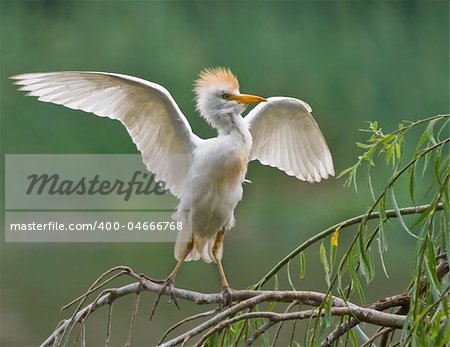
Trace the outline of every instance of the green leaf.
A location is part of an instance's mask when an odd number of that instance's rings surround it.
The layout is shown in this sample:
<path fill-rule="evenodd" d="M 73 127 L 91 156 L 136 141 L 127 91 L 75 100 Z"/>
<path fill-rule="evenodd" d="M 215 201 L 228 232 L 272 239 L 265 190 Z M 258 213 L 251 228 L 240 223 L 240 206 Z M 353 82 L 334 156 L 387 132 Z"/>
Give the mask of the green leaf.
<path fill-rule="evenodd" d="M 357 272 L 357 267 L 355 262 L 355 258 L 356 258 L 354 249 L 352 248 L 349 252 L 349 254 L 347 258 L 347 269 L 350 276 L 352 286 L 357 290 L 359 296 L 362 303 L 364 304 L 366 300 L 365 299 L 365 294 L 358 276 L 356 270 Z"/>
<path fill-rule="evenodd" d="M 300 278 L 304 278 L 306 273 L 306 258 L 303 252 L 300 252 L 299 256 L 300 264 L 300 272 L 299 276 Z"/>
<path fill-rule="evenodd" d="M 393 141 L 396 137 L 395 135 L 389 134 L 387 135 L 380 141 L 381 143 L 386 145 Z"/>
<path fill-rule="evenodd" d="M 275 274 L 274 277 L 274 291 L 279 291 L 280 287 L 279 283 L 278 274 Z M 269 311 L 273 311 L 275 307 L 276 303 L 275 301 L 269 303 L 268 309 Z"/>
<path fill-rule="evenodd" d="M 425 132 L 428 138 L 433 145 L 435 145 L 437 142 L 434 136 L 434 128 L 435 124 L 440 120 L 438 119 L 434 119 L 429 122 Z"/>
<path fill-rule="evenodd" d="M 296 291 L 296 289 L 292 281 L 290 269 L 290 265 L 291 261 L 290 260 L 287 264 L 287 273 L 288 281 L 290 285 L 292 290 L 295 291 Z"/>
<path fill-rule="evenodd" d="M 378 250 L 382 267 L 384 273 L 387 278 L 390 278 L 387 272 L 387 271 L 384 260 L 382 245 L 382 241 L 381 241 L 380 237 L 377 238 Z"/>
<path fill-rule="evenodd" d="M 325 247 L 322 242 L 320 246 L 320 252 L 319 250 L 320 255 L 320 259 L 323 265 L 325 273 L 325 279 L 328 286 L 329 288 L 330 284 L 330 270 Z"/>
<path fill-rule="evenodd" d="M 374 145 L 362 143 L 360 142 L 356 142 L 357 147 L 364 149 L 369 149 Z"/>
<path fill-rule="evenodd" d="M 391 192 L 391 198 L 395 212 L 400 224 L 405 231 L 411 236 L 417 239 L 422 239 L 419 237 L 412 233 L 406 224 L 400 211 L 395 197 L 394 189 L 392 187 Z"/>
<path fill-rule="evenodd" d="M 359 254 L 360 270 L 366 280 L 366 283 L 369 283 L 373 277 L 373 271 L 369 257 L 368 253 L 366 250 L 365 242 L 364 241 L 363 229 L 360 225 L 360 228 L 358 238 L 358 250 Z"/>
<path fill-rule="evenodd" d="M 400 159 L 401 155 L 401 147 L 399 143 L 397 143 L 399 142 L 395 143 L 395 147 L 397 159 Z"/>
<path fill-rule="evenodd" d="M 376 198 L 375 193 L 373 187 L 371 173 L 371 166 L 373 165 L 368 165 L 367 168 L 368 177 L 368 181 L 369 191 L 371 195 L 373 201 L 376 201 Z"/>
<path fill-rule="evenodd" d="M 416 146 L 416 150 L 417 150 L 428 140 L 428 136 L 426 132 L 424 132 L 421 136 Z"/>
<path fill-rule="evenodd" d="M 411 200 L 414 205 L 416 205 L 415 198 L 415 188 L 416 184 L 415 179 L 415 174 L 416 162 L 408 169 L 409 181 L 409 191 Z"/>
<path fill-rule="evenodd" d="M 441 328 L 436 339 L 435 344 L 437 346 L 444 346 L 445 344 L 450 342 L 450 319 L 447 319 Z"/>
<path fill-rule="evenodd" d="M 278 274 L 275 274 L 274 279 L 275 284 L 274 285 L 274 290 L 277 291 L 278 291 L 280 287 L 279 284 Z"/>
<path fill-rule="evenodd" d="M 324 315 L 325 321 L 325 325 L 326 327 L 330 327 L 332 324 L 333 320 L 331 312 L 332 306 L 332 297 L 330 293 L 325 300 L 324 311 L 325 309 L 325 317 Z"/>
<path fill-rule="evenodd" d="M 353 170 L 354 170 L 354 166 L 350 166 L 352 167 L 349 167 L 340 172 L 337 178 L 339 178 L 349 173 Z"/>
<path fill-rule="evenodd" d="M 348 334 L 350 338 L 351 344 L 352 346 L 356 346 L 360 345 L 360 344 L 357 338 L 355 331 L 352 329 L 350 329 Z"/>
<path fill-rule="evenodd" d="M 419 216 L 415 221 L 412 226 L 412 228 L 414 228 L 419 225 L 423 223 L 428 217 L 430 215 L 434 208 L 433 204 L 430 204 Z"/>
<path fill-rule="evenodd" d="M 440 298 L 441 294 L 441 292 L 439 288 L 440 287 L 436 272 L 436 268 L 431 266 L 430 267 L 430 263 L 431 257 L 425 255 L 424 259 L 425 275 L 431 287 L 431 292 L 435 301 L 436 301 Z"/>

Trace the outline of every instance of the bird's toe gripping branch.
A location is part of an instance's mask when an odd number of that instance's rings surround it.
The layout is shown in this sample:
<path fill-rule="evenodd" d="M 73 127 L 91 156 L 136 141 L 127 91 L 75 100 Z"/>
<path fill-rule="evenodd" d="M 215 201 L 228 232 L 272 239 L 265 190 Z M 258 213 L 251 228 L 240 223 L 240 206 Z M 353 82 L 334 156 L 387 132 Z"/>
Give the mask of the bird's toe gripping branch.
<path fill-rule="evenodd" d="M 223 288 L 222 286 L 220 309 L 231 307 L 232 303 L 232 298 L 231 294 L 232 290 L 229 286 L 224 286 Z"/>
<path fill-rule="evenodd" d="M 170 302 L 171 301 L 173 302 L 180 311 L 180 307 L 174 294 L 174 288 L 173 283 L 174 283 L 173 279 L 169 277 L 162 284 L 159 292 L 156 298 L 152 309 L 150 315 L 150 321 L 153 318 L 156 308 L 159 303 L 162 294 L 169 294 L 171 298 Z"/>

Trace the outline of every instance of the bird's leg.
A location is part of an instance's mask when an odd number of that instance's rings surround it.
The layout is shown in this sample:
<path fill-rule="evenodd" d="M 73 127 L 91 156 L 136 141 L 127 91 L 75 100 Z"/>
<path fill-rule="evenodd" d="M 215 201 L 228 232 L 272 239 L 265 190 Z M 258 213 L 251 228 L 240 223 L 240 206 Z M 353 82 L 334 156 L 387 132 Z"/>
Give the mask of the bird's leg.
<path fill-rule="evenodd" d="M 231 294 L 230 289 L 224 270 L 222 263 L 221 258 L 218 253 L 222 245 L 224 237 L 224 233 L 221 231 L 219 231 L 216 236 L 216 237 L 212 252 L 214 257 L 215 262 L 216 262 L 221 281 L 222 287 L 222 302 L 221 306 L 223 307 L 231 305 Z"/>
<path fill-rule="evenodd" d="M 193 241 L 189 242 L 183 255 L 178 261 L 176 265 L 172 271 L 167 278 L 163 281 L 158 281 L 162 283 L 157 297 L 155 300 L 150 316 L 150 320 L 154 317 L 155 310 L 158 304 L 162 294 L 167 290 L 171 297 L 171 300 L 174 302 L 178 309 L 180 309 L 177 301 L 173 291 L 173 284 L 177 274 L 183 264 L 184 261 L 189 254 L 193 248 Z"/>

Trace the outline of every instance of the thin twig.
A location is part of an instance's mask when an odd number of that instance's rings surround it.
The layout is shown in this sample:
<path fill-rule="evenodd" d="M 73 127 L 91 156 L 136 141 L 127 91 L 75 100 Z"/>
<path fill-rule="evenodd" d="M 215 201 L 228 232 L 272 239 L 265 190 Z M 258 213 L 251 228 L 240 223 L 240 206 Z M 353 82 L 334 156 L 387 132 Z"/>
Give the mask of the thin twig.
<path fill-rule="evenodd" d="M 190 321 L 209 316 L 213 315 L 220 311 L 220 310 L 221 309 L 217 308 L 212 310 L 204 312 L 188 317 L 178 322 L 170 327 L 163 335 L 157 344 L 158 345 L 160 345 L 168 335 L 168 334 L 174 330 L 178 327 Z"/>
<path fill-rule="evenodd" d="M 127 341 L 125 345 L 125 347 L 127 347 L 131 346 L 131 341 L 133 334 L 135 323 L 136 318 L 139 306 L 141 291 L 138 291 L 136 295 L 132 317 L 130 323 L 129 332 Z"/>
<path fill-rule="evenodd" d="M 371 345 L 376 339 L 386 333 L 393 331 L 393 329 L 391 328 L 386 328 L 382 329 L 375 334 L 367 341 L 362 345 L 360 346 L 363 347 L 367 347 Z"/>
<path fill-rule="evenodd" d="M 283 326 L 283 322 L 280 322 L 279 326 L 278 326 L 276 331 L 275 334 L 274 338 L 272 342 L 271 347 L 275 347 L 276 339 L 277 341 L 280 332 Z M 285 311 L 285 313 L 290 312 L 291 309 L 299 303 L 298 301 L 293 301 L 293 302 L 289 304 Z"/>
<path fill-rule="evenodd" d="M 209 326 L 215 325 L 215 327 L 202 336 L 201 340 L 195 346 L 200 346 L 206 341 L 209 336 L 226 327 L 239 321 L 258 318 L 267 318 L 275 323 L 280 321 L 293 320 L 298 320 L 310 318 L 315 318 L 326 315 L 324 311 L 320 312 L 316 309 L 297 312 L 281 313 L 276 313 L 269 311 L 262 311 L 245 313 L 229 319 L 216 319 L 217 316 L 208 321 L 202 325 Z M 376 310 L 360 307 L 352 304 L 347 307 L 343 306 L 330 308 L 332 316 L 352 315 L 363 321 L 377 325 L 391 327 L 399 329 L 403 327 L 406 317 L 382 312 Z M 191 338 L 199 333 L 197 327 L 173 340 L 161 346 L 168 347 L 177 345 L 180 338 L 185 337 Z M 262 296 L 253 299 L 268 299 Z"/>
<path fill-rule="evenodd" d="M 108 315 L 107 328 L 107 333 L 106 337 L 105 346 L 108 347 L 109 345 L 111 333 L 112 314 L 113 308 L 113 303 L 112 301 L 109 305 Z"/>
<path fill-rule="evenodd" d="M 369 306 L 369 308 L 382 311 L 388 309 L 392 307 L 403 307 L 409 304 L 410 297 L 408 293 L 401 294 L 388 297 L 384 298 L 380 300 Z M 341 324 L 334 329 L 322 342 L 321 347 L 329 347 L 335 341 L 354 327 L 360 323 L 360 321 L 354 317 L 352 317 L 346 322 Z"/>
<path fill-rule="evenodd" d="M 253 332 L 253 333 L 247 341 L 245 342 L 244 347 L 248 347 L 252 345 L 256 340 L 257 338 L 263 334 L 271 327 L 278 322 L 269 319 L 268 321 L 259 328 Z"/>

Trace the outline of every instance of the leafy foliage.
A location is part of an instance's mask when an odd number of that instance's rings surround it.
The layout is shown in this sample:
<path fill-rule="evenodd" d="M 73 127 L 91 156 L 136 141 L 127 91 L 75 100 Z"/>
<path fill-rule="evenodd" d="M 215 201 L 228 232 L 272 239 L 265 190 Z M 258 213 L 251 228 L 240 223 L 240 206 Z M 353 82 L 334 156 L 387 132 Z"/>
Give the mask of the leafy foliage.
<path fill-rule="evenodd" d="M 296 328 L 296 324 L 291 325 L 291 332 L 284 331 L 285 335 L 290 334 L 290 346 L 296 346 L 302 343 L 306 346 L 326 345 L 324 338 L 331 332 L 352 318 L 338 319 L 331 315 L 331 294 L 336 291 L 342 299 L 355 301 L 355 295 L 362 305 L 366 304 L 365 287 L 376 278 L 375 264 L 380 264 L 385 276 L 389 278 L 383 255 L 388 251 L 387 233 L 392 226 L 387 220 L 396 217 L 401 227 L 417 245 L 417 261 L 410 270 L 412 274 L 410 283 L 405 285 L 405 290 L 409 297 L 409 305 L 391 312 L 406 314 L 407 320 L 402 332 L 388 331 L 383 337 L 389 345 L 403 345 L 442 346 L 450 341 L 449 323 L 450 315 L 450 279 L 438 270 L 446 260 L 450 249 L 449 222 L 448 217 L 449 199 L 448 192 L 449 170 L 448 138 L 450 115 L 439 115 L 413 122 L 403 121 L 394 132 L 384 132 L 377 121 L 369 122 L 367 129 L 360 130 L 369 136 L 366 141 L 355 144 L 363 150 L 355 164 L 342 171 L 339 176 L 345 178 L 344 186 L 353 186 L 358 190 L 358 178 L 361 171 L 365 172 L 368 189 L 374 201 L 360 218 L 344 221 L 304 242 L 281 261 L 252 288 L 260 288 L 273 277 L 275 291 L 280 289 L 281 268 L 285 268 L 290 289 L 295 290 L 294 281 L 305 276 L 306 268 L 306 257 L 304 251 L 318 241 L 322 240 L 317 250 L 323 268 L 328 297 L 317 310 L 326 313 L 318 318 L 311 318 L 303 328 L 303 337 Z M 256 329 L 264 325 L 264 319 L 252 324 L 246 320 L 221 333 L 226 334 L 228 342 L 235 345 L 249 337 Z M 356 324 L 355 328 L 346 330 L 348 336 L 339 343 L 355 345 L 371 341 L 364 331 Z M 340 249 L 339 238 L 344 228 L 358 223 L 356 233 L 345 250 Z M 391 175 L 382 184 L 381 188 L 377 190 L 376 167 L 381 162 L 391 168 Z M 408 192 L 410 209 L 401 208 L 395 191 Z M 267 338 L 261 340 L 265 346 L 274 346 L 285 329 L 280 322 L 271 344 Z M 405 218 L 404 214 L 415 214 L 414 221 Z M 323 239 L 329 236 L 330 240 L 329 247 Z M 290 269 L 296 265 L 300 268 L 297 272 Z M 269 305 L 269 311 L 275 310 L 275 305 Z M 290 264 L 297 256 L 300 260 Z M 419 212 L 419 204 L 425 204 Z"/>

